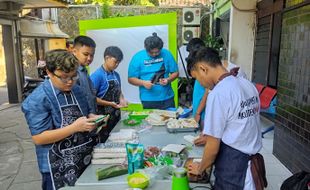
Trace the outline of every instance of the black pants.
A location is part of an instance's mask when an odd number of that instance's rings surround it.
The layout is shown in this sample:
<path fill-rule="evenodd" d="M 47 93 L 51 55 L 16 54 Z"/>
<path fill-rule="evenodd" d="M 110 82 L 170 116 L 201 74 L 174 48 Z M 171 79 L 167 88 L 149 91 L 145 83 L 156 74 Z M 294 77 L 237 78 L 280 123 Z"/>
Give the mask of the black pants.
<path fill-rule="evenodd" d="M 160 109 L 165 110 L 169 108 L 175 107 L 174 97 L 168 99 L 167 100 L 159 101 L 142 101 L 143 108 L 146 109 Z"/>

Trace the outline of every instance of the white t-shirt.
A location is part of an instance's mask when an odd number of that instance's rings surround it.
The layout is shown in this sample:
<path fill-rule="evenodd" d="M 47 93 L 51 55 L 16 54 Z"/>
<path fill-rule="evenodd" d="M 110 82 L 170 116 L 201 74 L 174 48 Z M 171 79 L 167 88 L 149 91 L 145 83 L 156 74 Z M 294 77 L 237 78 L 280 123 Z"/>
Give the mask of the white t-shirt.
<path fill-rule="evenodd" d="M 238 72 L 237 77 L 242 77 L 246 79 L 247 79 L 247 76 L 245 72 L 238 66 L 228 61 L 228 64 L 226 70 L 229 71 L 234 68 L 239 67 L 239 68 Z"/>
<path fill-rule="evenodd" d="M 186 77 L 186 76 L 183 65 L 181 60 L 180 55 L 181 54 L 185 68 L 186 70 L 187 68 L 187 63 L 186 58 L 187 58 L 189 54 L 190 53 L 186 51 L 186 47 L 187 46 L 183 45 L 179 48 L 178 55 L 178 65 L 179 73 L 179 77 Z M 180 54 L 179 52 L 180 50 Z"/>
<path fill-rule="evenodd" d="M 259 112 L 260 108 L 259 96 L 256 89 L 252 83 L 246 79 L 240 77 L 228 76 L 218 83 L 208 95 L 206 110 L 205 112 L 204 129 L 203 133 L 220 139 L 226 144 L 242 152 L 250 155 L 255 154 L 262 148 L 262 143 Z M 248 167 L 245 183 L 245 189 L 252 189 L 254 183 L 250 171 L 250 167 Z"/>

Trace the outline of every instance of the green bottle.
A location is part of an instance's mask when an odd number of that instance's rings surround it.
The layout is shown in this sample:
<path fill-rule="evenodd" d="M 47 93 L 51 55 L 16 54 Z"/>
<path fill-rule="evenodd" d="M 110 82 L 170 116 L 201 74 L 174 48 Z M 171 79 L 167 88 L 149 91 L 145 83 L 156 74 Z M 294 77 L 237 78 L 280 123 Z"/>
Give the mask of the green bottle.
<path fill-rule="evenodd" d="M 185 168 L 176 168 L 173 173 L 172 182 L 172 190 L 189 190 L 190 188 L 189 189 L 189 184 L 187 174 L 187 172 Z"/>

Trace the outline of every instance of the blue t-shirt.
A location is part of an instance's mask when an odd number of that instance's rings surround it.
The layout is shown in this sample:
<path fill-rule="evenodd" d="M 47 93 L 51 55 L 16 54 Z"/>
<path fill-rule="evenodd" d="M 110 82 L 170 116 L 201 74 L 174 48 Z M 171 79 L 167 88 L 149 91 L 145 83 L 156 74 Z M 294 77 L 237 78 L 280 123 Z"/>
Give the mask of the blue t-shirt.
<path fill-rule="evenodd" d="M 95 72 L 91 74 L 90 78 L 93 84 L 93 86 L 96 90 L 96 96 L 100 98 L 103 98 L 107 91 L 109 87 L 109 83 L 107 83 L 111 80 L 114 80 L 118 82 L 120 88 L 121 84 L 121 82 L 119 74 L 116 71 L 108 72 L 101 66 Z"/>
<path fill-rule="evenodd" d="M 56 98 L 53 92 L 52 87 L 49 81 L 45 80 L 43 84 L 38 87 L 23 101 L 22 106 L 22 111 L 23 111 L 29 127 L 32 136 L 37 135 L 47 130 L 51 130 L 56 129 L 61 127 L 62 119 L 60 110 L 57 98 L 61 106 L 66 104 L 66 99 L 63 93 L 56 88 L 55 87 Z M 39 169 L 41 173 L 45 173 L 50 172 L 48 162 L 48 152 L 52 145 L 53 144 L 47 144 L 45 145 L 35 145 L 37 158 Z M 86 116 L 90 113 L 90 109 L 84 91 L 78 85 L 74 85 L 71 91 L 74 95 L 79 104 L 83 115 Z M 68 98 L 68 103 L 71 103 L 69 99 Z"/>
<path fill-rule="evenodd" d="M 164 78 L 168 78 L 170 73 L 178 72 L 178 67 L 171 53 L 167 49 L 162 49 L 160 53 L 157 57 L 153 58 L 154 57 L 149 56 L 146 50 L 142 50 L 135 54 L 132 59 L 129 65 L 128 72 L 128 78 L 138 78 L 144 80 L 150 81 L 156 72 L 160 70 L 161 67 L 164 63 L 165 67 L 165 71 Z M 141 101 L 161 101 L 169 99 L 173 97 L 174 95 L 171 84 L 165 85 L 167 86 L 162 86 L 158 84 L 154 84 L 151 89 L 147 89 L 143 86 L 139 86 L 140 93 L 140 97 Z"/>
<path fill-rule="evenodd" d="M 193 92 L 193 114 L 195 117 L 198 108 L 203 96 L 204 96 L 205 92 L 206 89 L 196 80 L 195 81 Z M 201 115 L 201 120 L 204 120 L 205 114 L 205 109 L 203 109 L 200 115 Z"/>

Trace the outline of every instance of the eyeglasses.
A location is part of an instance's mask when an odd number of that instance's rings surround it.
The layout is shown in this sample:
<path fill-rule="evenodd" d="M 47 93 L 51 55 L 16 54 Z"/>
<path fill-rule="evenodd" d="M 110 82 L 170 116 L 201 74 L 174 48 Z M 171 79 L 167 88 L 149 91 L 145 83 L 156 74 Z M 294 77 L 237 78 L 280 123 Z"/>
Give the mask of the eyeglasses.
<path fill-rule="evenodd" d="M 72 77 L 63 78 L 58 75 L 54 73 L 52 74 L 55 76 L 63 82 L 64 83 L 68 83 L 71 79 L 72 81 L 76 81 L 80 78 L 78 77 L 80 76 L 76 75 Z"/>

